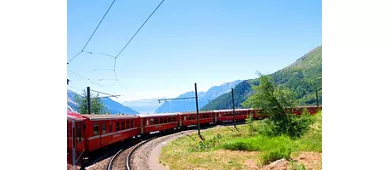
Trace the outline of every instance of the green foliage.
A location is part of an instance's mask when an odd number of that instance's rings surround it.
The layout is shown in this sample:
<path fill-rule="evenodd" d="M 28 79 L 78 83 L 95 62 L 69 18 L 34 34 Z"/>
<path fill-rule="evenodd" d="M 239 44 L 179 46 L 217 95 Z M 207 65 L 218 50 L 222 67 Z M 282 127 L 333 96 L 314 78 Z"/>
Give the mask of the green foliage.
<path fill-rule="evenodd" d="M 290 159 L 291 151 L 291 149 L 289 148 L 283 147 L 280 147 L 273 149 L 261 155 L 263 165 L 268 164 L 274 161 L 281 159 Z"/>
<path fill-rule="evenodd" d="M 227 141 L 222 144 L 222 148 L 230 150 L 236 150 L 257 151 L 270 151 L 276 148 L 282 147 L 293 148 L 294 148 L 295 145 L 292 139 L 291 139 L 287 136 L 281 136 L 273 137 L 262 135 L 257 135 L 259 136 L 249 137 L 243 137 L 235 138 L 231 140 Z"/>
<path fill-rule="evenodd" d="M 299 138 L 292 138 L 286 135 L 276 136 L 268 136 L 261 132 L 267 124 L 267 119 L 252 121 L 254 132 L 250 131 L 249 124 L 238 125 L 240 132 L 233 131 L 231 127 L 212 128 L 204 131 L 202 135 L 206 140 L 202 143 L 196 134 L 184 136 L 167 144 L 163 149 L 160 159 L 173 169 L 191 169 L 202 168 L 206 169 L 211 166 L 220 167 L 214 169 L 232 169 L 231 165 L 237 162 L 242 165 L 234 166 L 235 169 L 241 169 L 245 159 L 246 160 L 255 158 L 256 164 L 260 165 L 263 158 L 267 162 L 283 158 L 292 159 L 290 154 L 295 154 L 304 151 L 322 152 L 322 119 L 321 112 L 311 116 L 314 122 L 310 126 L 309 131 Z M 233 152 L 223 150 L 235 150 L 254 151 L 252 152 Z M 234 154 L 224 155 L 220 153 L 240 153 Z M 297 164 L 296 169 L 303 168 Z M 249 118 L 247 122 L 252 122 Z"/>
<path fill-rule="evenodd" d="M 297 161 L 292 160 L 291 162 L 290 160 L 290 165 L 289 170 L 306 170 L 305 166 L 302 164 L 295 162 Z"/>
<path fill-rule="evenodd" d="M 90 98 L 91 106 L 91 113 L 98 114 L 108 113 L 107 112 L 107 108 L 105 107 L 98 94 L 96 95 L 91 95 L 91 100 Z M 87 95 L 85 90 L 84 89 L 82 96 L 80 96 L 76 95 L 75 98 L 76 103 L 80 104 L 79 105 L 79 112 L 82 114 L 88 114 Z"/>
<path fill-rule="evenodd" d="M 214 147 L 218 143 L 220 138 L 221 138 L 223 137 L 219 134 L 218 134 L 211 139 L 207 140 L 208 139 L 202 140 L 200 140 L 195 147 L 188 149 L 193 152 L 196 151 L 204 151 L 209 150 L 209 149 Z"/>
<path fill-rule="evenodd" d="M 304 135 L 298 140 L 296 142 L 297 145 L 299 150 L 306 151 L 311 151 L 322 152 L 322 113 L 320 110 L 319 112 L 312 116 L 311 117 L 313 121 L 313 122 L 310 126 L 310 128 L 306 134 Z"/>
<path fill-rule="evenodd" d="M 291 114 L 291 110 L 286 111 L 285 108 L 293 108 L 295 105 L 295 100 L 294 93 L 288 89 L 281 87 L 276 86 L 274 82 L 270 76 L 263 75 L 259 79 L 260 85 L 253 87 L 255 93 L 244 102 L 244 106 L 256 108 L 261 108 L 263 112 L 267 113 L 270 118 L 263 122 L 267 123 L 259 130 L 264 134 L 271 136 L 277 136 L 285 134 L 291 137 L 299 137 L 305 133 L 309 128 L 311 121 L 310 117 L 305 114 L 301 116 L 296 116 Z"/>

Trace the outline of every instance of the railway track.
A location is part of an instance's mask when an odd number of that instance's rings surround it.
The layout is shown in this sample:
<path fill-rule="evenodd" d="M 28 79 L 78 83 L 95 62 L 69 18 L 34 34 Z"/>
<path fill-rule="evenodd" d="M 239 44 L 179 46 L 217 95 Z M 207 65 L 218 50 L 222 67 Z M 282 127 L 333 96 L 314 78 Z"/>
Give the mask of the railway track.
<path fill-rule="evenodd" d="M 107 170 L 130 170 L 131 168 L 131 166 L 130 159 L 135 150 L 144 144 L 158 137 L 154 137 L 152 138 L 140 141 L 129 148 L 119 150 L 110 160 L 107 166 Z"/>
<path fill-rule="evenodd" d="M 179 135 L 196 131 L 194 126 L 186 130 L 177 132 L 173 132 L 160 133 L 154 134 L 142 140 L 141 138 L 131 141 L 127 141 L 124 145 L 118 146 L 120 148 L 112 148 L 112 151 L 105 151 L 109 153 L 101 156 L 90 165 L 86 170 L 100 170 L 104 169 L 111 170 L 121 170 L 140 169 L 140 167 L 144 168 L 146 162 L 144 162 L 145 157 L 140 160 L 133 162 L 132 158 L 140 156 L 136 152 L 139 148 L 145 144 L 150 143 L 154 141 L 152 145 L 158 141 L 163 140 L 168 136 L 172 136 Z M 220 126 L 228 126 L 233 125 L 228 123 Z M 205 126 L 200 129 L 206 129 L 211 126 Z M 242 124 L 242 122 L 237 122 L 237 124 Z M 146 152 L 141 154 L 142 155 L 147 154 Z M 134 165 L 135 162 L 138 165 Z M 137 162 L 139 161 L 143 163 Z"/>

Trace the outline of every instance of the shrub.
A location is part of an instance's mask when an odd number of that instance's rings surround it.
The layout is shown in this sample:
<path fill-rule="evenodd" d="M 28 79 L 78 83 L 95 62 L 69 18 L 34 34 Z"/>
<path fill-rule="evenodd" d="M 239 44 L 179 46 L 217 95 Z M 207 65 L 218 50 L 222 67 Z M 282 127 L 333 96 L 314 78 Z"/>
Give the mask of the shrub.
<path fill-rule="evenodd" d="M 199 141 L 195 147 L 193 148 L 188 149 L 191 151 L 204 151 L 211 148 L 215 146 L 219 139 L 223 137 L 219 134 L 218 134 L 211 139 L 209 140 L 203 140 Z"/>
<path fill-rule="evenodd" d="M 296 95 L 294 92 L 282 86 L 277 86 L 269 75 L 267 76 L 262 76 L 259 78 L 260 82 L 260 86 L 254 86 L 253 89 L 255 93 L 248 98 L 243 104 L 248 107 L 261 108 L 263 113 L 266 113 L 268 116 L 268 121 L 265 121 L 266 125 L 261 131 L 266 134 L 272 136 L 277 136 L 285 134 L 289 136 L 294 138 L 302 136 L 308 129 L 311 122 L 310 118 L 304 115 L 302 116 L 297 116 L 292 114 L 292 108 L 294 108 L 296 101 L 295 102 Z M 286 108 L 291 108 L 287 110 Z"/>
<path fill-rule="evenodd" d="M 257 130 L 254 126 L 254 122 L 253 115 L 250 115 L 246 120 L 246 125 L 247 123 L 249 132 L 256 132 Z"/>
<path fill-rule="evenodd" d="M 264 153 L 261 157 L 263 165 L 268 164 L 274 161 L 284 158 L 288 160 L 289 158 L 290 160 L 291 150 L 290 148 L 280 147 L 279 147 Z"/>
<path fill-rule="evenodd" d="M 300 164 L 295 161 L 290 161 L 290 163 L 289 170 L 306 170 L 305 166 L 302 164 Z"/>
<path fill-rule="evenodd" d="M 313 121 L 312 116 L 307 112 L 305 112 L 299 116 L 293 115 L 289 115 L 289 120 L 286 125 L 286 131 L 285 131 L 287 135 L 294 138 L 298 137 L 298 138 L 305 134 L 309 129 Z"/>

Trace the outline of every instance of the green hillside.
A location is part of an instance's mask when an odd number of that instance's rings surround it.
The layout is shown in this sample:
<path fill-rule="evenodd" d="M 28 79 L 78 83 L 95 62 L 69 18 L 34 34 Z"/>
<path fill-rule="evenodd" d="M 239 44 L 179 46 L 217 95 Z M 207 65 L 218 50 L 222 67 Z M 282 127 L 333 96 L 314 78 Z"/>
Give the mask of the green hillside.
<path fill-rule="evenodd" d="M 308 53 L 301 57 L 294 63 L 272 74 L 271 75 L 277 85 L 283 86 L 288 88 L 295 92 L 297 96 L 298 105 L 316 105 L 316 100 L 315 89 L 322 89 L 322 46 L 319 46 Z M 246 80 L 240 83 L 234 88 L 235 96 L 235 107 L 244 108 L 241 104 L 243 102 L 252 94 L 252 86 L 258 86 L 258 79 L 249 79 L 251 80 Z M 220 96 L 212 101 L 200 110 L 205 110 L 228 109 L 232 108 L 231 93 L 227 93 Z M 322 90 L 318 91 L 319 100 L 319 104 L 323 103 L 322 102 Z"/>

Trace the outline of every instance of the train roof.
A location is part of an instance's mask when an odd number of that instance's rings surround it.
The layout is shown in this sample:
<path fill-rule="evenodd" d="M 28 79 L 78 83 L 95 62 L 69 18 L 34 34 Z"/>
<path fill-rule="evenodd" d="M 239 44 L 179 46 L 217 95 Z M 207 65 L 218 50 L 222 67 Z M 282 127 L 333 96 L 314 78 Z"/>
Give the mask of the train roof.
<path fill-rule="evenodd" d="M 181 112 L 177 113 L 180 115 L 192 114 L 196 114 L 196 111 L 192 112 Z M 212 113 L 215 111 L 199 111 L 199 114 Z"/>
<path fill-rule="evenodd" d="M 91 120 L 114 120 L 119 118 L 120 119 L 133 118 L 137 118 L 140 116 L 136 115 L 132 115 L 128 114 L 123 115 L 107 114 L 84 114 L 81 116 L 83 116 L 90 119 Z"/>
<path fill-rule="evenodd" d="M 148 113 L 144 114 L 140 114 L 137 116 L 143 117 L 141 118 L 146 117 L 154 117 L 169 116 L 175 116 L 179 113 Z"/>
<path fill-rule="evenodd" d="M 67 112 L 67 119 L 80 120 L 86 119 L 78 113 L 77 112 L 73 112 L 69 110 Z"/>
<path fill-rule="evenodd" d="M 234 110 L 230 109 L 227 109 L 223 110 L 214 110 L 214 112 L 231 112 Z M 249 109 L 235 109 L 235 111 L 247 111 L 251 109 Z"/>

